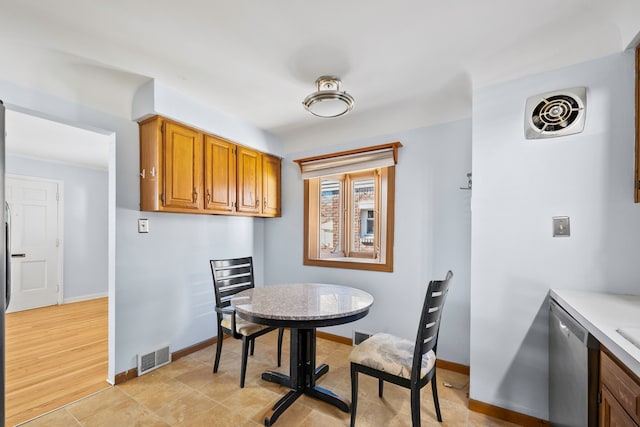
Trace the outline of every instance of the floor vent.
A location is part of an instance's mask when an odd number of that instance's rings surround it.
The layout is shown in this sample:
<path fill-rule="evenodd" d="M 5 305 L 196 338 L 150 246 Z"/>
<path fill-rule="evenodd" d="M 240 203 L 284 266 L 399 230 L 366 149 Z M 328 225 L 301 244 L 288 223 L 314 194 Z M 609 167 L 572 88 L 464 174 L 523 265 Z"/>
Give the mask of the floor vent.
<path fill-rule="evenodd" d="M 373 334 L 368 332 L 362 331 L 354 330 L 353 335 L 353 345 L 357 345 L 361 343 L 373 335 Z"/>
<path fill-rule="evenodd" d="M 137 355 L 137 360 L 138 376 L 140 376 L 151 371 L 167 364 L 171 362 L 171 356 L 169 346 L 162 348 L 157 350 L 153 352 L 141 355 Z"/>

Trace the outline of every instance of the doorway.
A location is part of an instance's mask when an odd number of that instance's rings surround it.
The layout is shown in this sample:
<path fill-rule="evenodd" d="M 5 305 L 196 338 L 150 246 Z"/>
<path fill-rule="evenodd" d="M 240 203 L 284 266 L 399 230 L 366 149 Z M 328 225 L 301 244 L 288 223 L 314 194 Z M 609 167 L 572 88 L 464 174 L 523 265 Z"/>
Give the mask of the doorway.
<path fill-rule="evenodd" d="M 58 197 L 64 205 L 64 209 L 59 209 L 59 221 L 64 232 L 64 240 L 61 232 L 56 243 L 62 255 L 58 274 L 60 287 L 56 300 L 57 307 L 67 307 L 78 303 L 103 300 L 108 308 L 110 324 L 113 311 L 115 220 L 115 135 L 93 131 L 42 118 L 37 112 L 23 111 L 7 110 L 6 125 L 6 170 L 9 175 L 25 175 L 58 182 L 65 192 L 58 192 Z M 104 329 L 104 339 L 108 344 L 103 352 L 106 363 L 102 366 L 104 383 L 113 379 L 113 331 L 111 326 Z M 26 250 L 13 251 L 19 260 Z M 44 268 L 36 269 L 32 276 L 42 274 Z M 64 328 L 64 315 L 59 325 Z"/>

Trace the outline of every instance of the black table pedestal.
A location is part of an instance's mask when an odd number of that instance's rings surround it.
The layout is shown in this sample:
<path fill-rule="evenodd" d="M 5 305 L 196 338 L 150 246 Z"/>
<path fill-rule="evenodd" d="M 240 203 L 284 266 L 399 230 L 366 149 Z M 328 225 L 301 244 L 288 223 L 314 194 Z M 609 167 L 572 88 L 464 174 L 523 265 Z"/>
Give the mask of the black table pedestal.
<path fill-rule="evenodd" d="M 343 411 L 348 413 L 350 409 L 350 401 L 328 390 L 315 385 L 316 379 L 328 372 L 329 368 L 325 363 L 316 368 L 316 328 L 299 329 L 291 328 L 290 358 L 290 376 L 277 372 L 270 371 L 262 373 L 262 379 L 289 387 L 291 390 L 277 402 L 265 416 L 264 426 L 271 426 L 284 411 L 303 393 L 331 404 Z"/>

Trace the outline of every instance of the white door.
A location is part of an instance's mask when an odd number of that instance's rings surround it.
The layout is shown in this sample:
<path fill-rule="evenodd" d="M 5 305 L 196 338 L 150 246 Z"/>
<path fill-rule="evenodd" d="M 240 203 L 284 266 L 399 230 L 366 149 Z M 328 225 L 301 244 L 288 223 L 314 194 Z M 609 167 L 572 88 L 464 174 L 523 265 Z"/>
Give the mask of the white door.
<path fill-rule="evenodd" d="M 6 197 L 11 214 L 11 300 L 7 312 L 17 311 L 59 304 L 61 291 L 59 280 L 59 245 L 58 196 L 59 184 L 54 181 L 6 176 Z"/>

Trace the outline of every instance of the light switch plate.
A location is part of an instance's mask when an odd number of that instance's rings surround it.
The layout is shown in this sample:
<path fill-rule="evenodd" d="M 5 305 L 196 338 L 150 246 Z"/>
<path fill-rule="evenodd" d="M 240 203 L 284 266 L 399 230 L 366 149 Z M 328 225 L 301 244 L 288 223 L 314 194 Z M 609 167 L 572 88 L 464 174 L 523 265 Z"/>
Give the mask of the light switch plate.
<path fill-rule="evenodd" d="M 570 237 L 570 218 L 567 216 L 559 216 L 557 217 L 552 217 L 553 225 L 553 237 Z"/>
<path fill-rule="evenodd" d="M 148 233 L 149 231 L 149 220 L 147 219 L 142 218 L 138 219 L 138 232 L 141 233 Z"/>

